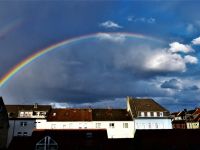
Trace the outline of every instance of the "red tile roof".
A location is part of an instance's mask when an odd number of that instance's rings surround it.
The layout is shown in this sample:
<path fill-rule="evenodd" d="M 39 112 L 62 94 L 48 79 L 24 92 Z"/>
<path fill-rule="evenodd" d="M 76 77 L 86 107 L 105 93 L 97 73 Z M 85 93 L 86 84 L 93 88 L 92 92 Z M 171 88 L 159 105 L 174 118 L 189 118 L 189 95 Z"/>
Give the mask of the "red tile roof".
<path fill-rule="evenodd" d="M 64 108 L 66 109 L 52 109 L 49 114 L 47 118 L 48 121 L 92 121 L 92 110 L 90 109 L 70 109 Z"/>
<path fill-rule="evenodd" d="M 96 121 L 131 121 L 132 119 L 130 113 L 126 111 L 128 110 L 125 109 L 93 109 L 93 120 Z"/>
<path fill-rule="evenodd" d="M 18 117 L 19 110 L 20 111 L 44 111 L 48 112 L 51 108 L 51 105 L 6 105 L 7 112 L 11 115 L 8 117 L 14 118 Z"/>

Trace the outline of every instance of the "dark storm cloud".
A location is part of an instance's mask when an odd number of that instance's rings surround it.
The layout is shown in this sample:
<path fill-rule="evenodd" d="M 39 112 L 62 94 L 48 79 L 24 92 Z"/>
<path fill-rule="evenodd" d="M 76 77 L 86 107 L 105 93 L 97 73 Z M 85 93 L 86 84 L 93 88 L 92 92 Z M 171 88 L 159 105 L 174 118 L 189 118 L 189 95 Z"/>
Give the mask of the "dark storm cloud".
<path fill-rule="evenodd" d="M 174 89 L 180 89 L 181 88 L 181 84 L 180 81 L 179 81 L 176 79 L 172 79 L 168 81 L 165 81 L 161 86 L 161 88 L 165 88 Z"/>
<path fill-rule="evenodd" d="M 75 44 L 63 46 L 45 56 L 31 64 L 20 72 L 5 86 L 4 93 L 8 93 L 8 101 L 15 98 L 25 102 L 28 99 L 52 99 L 59 102 L 77 103 L 94 102 L 101 101 L 105 99 L 112 99 L 126 97 L 127 95 L 144 96 L 162 95 L 162 91 L 149 81 L 147 81 L 145 76 L 138 77 L 136 74 L 147 74 L 143 65 L 145 59 L 139 59 L 139 58 L 147 55 L 149 50 L 145 47 L 151 48 L 151 45 L 143 47 L 143 52 L 139 52 L 141 47 L 135 46 L 138 41 L 144 41 L 133 38 L 129 38 L 121 43 L 115 42 L 117 41 L 104 40 L 94 37 L 95 38 L 77 42 L 80 44 Z"/>
<path fill-rule="evenodd" d="M 199 62 L 193 63 L 185 58 L 186 54 L 181 53 L 169 53 L 168 51 L 170 42 L 177 42 L 191 46 L 196 50 L 190 54 L 198 59 L 200 57 L 198 45 L 194 46 L 191 41 L 199 36 L 200 32 L 200 18 L 198 12 L 200 4 L 198 2 L 166 1 L 152 1 L 148 2 L 144 1 L 96 1 L 92 2 L 78 1 L 53 1 L 43 2 L 39 0 L 30 2 L 26 1 L 0 2 L 0 49 L 1 53 L 0 58 L 0 77 L 4 74 L 11 68 L 22 60 L 39 50 L 66 39 L 98 32 L 113 32 L 113 29 L 99 27 L 99 24 L 108 20 L 118 24 L 121 28 L 116 28 L 115 32 L 126 32 L 137 33 L 151 36 L 155 36 L 166 42 L 162 44 L 155 42 L 144 40 L 144 41 L 136 39 L 133 41 L 122 36 L 110 37 L 106 39 L 93 40 L 74 44 L 65 47 L 42 57 L 33 63 L 28 65 L 10 80 L 5 87 L 0 89 L 0 95 L 4 96 L 5 102 L 14 103 L 32 103 L 34 100 L 40 103 L 57 102 L 66 102 L 72 106 L 86 106 L 92 103 L 98 106 L 110 105 L 114 103 L 119 106 L 122 106 L 123 100 L 115 99 L 129 95 L 143 97 L 153 97 L 161 103 L 169 107 L 186 106 L 190 106 L 199 104 L 198 98 L 199 92 Z M 128 16 L 133 16 L 139 20 L 135 22 L 127 20 Z"/>
<path fill-rule="evenodd" d="M 194 86 L 186 87 L 184 90 L 188 91 L 187 90 L 191 91 L 195 91 L 199 90 L 199 87 L 196 85 L 192 85 Z"/>

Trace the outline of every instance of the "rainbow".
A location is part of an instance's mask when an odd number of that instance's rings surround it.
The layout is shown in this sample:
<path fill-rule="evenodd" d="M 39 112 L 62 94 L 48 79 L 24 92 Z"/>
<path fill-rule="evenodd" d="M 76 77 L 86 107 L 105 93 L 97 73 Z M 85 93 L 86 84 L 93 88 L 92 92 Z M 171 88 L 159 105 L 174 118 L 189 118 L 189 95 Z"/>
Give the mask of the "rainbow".
<path fill-rule="evenodd" d="M 94 37 L 101 37 L 101 40 L 105 35 L 106 37 L 105 39 L 109 37 L 108 36 L 112 37 L 111 36 L 115 37 L 118 35 L 122 35 L 126 37 L 130 37 L 142 39 L 146 39 L 156 41 L 163 42 L 160 40 L 149 36 L 145 36 L 140 34 L 131 33 L 121 32 L 110 32 L 108 33 L 97 33 L 81 36 L 73 38 L 63 41 L 60 42 L 52 45 L 37 52 L 31 55 L 16 65 L 7 72 L 0 80 L 0 87 L 4 87 L 2 86 L 6 84 L 5 83 L 9 80 L 16 74 L 25 67 L 32 62 L 37 59 L 51 51 L 55 50 L 55 49 L 67 44 L 69 44 L 77 41 Z"/>

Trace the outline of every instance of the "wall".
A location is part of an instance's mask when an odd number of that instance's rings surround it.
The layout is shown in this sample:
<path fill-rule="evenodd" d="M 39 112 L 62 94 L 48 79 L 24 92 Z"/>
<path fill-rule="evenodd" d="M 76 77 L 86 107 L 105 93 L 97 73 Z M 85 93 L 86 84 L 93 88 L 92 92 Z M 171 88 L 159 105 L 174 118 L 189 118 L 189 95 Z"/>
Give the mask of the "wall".
<path fill-rule="evenodd" d="M 8 129 L 9 125 L 7 111 L 3 101 L 2 97 L 0 97 L 0 148 L 1 150 L 6 148 L 7 137 L 8 133 Z"/>
<path fill-rule="evenodd" d="M 108 138 L 133 138 L 134 136 L 135 131 L 134 128 L 134 122 L 132 121 L 97 121 L 83 122 L 85 121 L 80 122 L 76 121 L 78 122 L 56 122 L 50 121 L 52 122 L 48 122 L 45 120 L 39 120 L 38 118 L 37 122 L 36 129 L 85 129 L 107 129 Z M 128 128 L 124 128 L 124 123 L 128 123 Z M 114 127 L 110 127 L 109 123 L 114 123 Z"/>
<path fill-rule="evenodd" d="M 35 130 L 35 125 L 36 125 L 35 121 L 37 120 L 33 119 L 29 119 L 31 120 L 25 119 L 19 119 L 17 120 L 9 120 L 10 128 L 9 126 L 8 135 L 7 146 L 9 145 L 14 135 L 15 136 L 31 136 L 33 131 L 34 128 Z M 21 132 L 21 134 L 18 133 Z"/>
<path fill-rule="evenodd" d="M 187 124 L 187 129 L 198 129 L 199 127 L 199 122 L 189 122 L 185 123 Z"/>
<path fill-rule="evenodd" d="M 135 125 L 136 129 L 172 129 L 172 126 L 171 119 L 164 119 L 166 118 L 161 119 L 157 119 L 143 118 L 139 118 L 135 119 Z"/>

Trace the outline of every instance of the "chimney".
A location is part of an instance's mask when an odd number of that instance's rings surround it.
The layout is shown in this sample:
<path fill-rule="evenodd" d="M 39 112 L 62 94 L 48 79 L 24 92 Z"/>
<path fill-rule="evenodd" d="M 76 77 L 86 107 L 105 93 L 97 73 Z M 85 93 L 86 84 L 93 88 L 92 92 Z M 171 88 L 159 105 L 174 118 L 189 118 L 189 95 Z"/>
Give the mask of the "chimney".
<path fill-rule="evenodd" d="M 35 103 L 34 105 L 34 109 L 37 109 L 38 107 L 38 103 Z"/>

